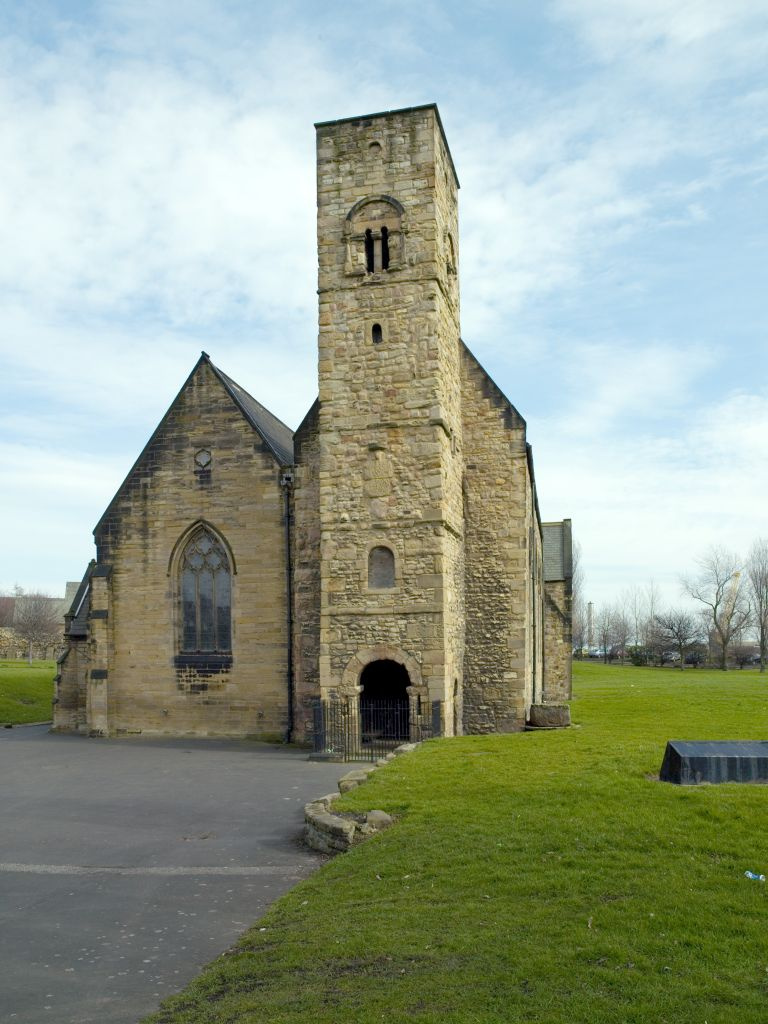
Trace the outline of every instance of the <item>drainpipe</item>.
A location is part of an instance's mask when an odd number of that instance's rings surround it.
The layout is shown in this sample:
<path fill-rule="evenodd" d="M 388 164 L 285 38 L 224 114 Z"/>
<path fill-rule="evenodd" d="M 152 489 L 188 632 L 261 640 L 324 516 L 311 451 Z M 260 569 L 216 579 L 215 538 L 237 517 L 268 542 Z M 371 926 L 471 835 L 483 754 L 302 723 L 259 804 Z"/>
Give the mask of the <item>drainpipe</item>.
<path fill-rule="evenodd" d="M 280 485 L 283 489 L 285 502 L 284 520 L 285 528 L 286 558 L 286 591 L 287 613 L 287 688 L 288 704 L 287 729 L 284 742 L 290 743 L 294 726 L 294 695 L 293 662 L 293 578 L 291 538 L 291 497 L 294 477 L 292 467 L 287 467 L 280 476 Z"/>

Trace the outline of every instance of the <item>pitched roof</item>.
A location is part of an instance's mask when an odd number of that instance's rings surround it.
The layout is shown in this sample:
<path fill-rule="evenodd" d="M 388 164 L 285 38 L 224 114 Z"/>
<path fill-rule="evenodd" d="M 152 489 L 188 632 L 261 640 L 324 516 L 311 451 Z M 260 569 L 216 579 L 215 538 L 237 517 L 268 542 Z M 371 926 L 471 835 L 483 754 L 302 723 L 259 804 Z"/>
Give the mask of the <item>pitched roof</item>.
<path fill-rule="evenodd" d="M 281 465 L 288 465 L 293 463 L 293 433 L 289 428 L 239 385 L 207 359 L 211 369 L 220 380 L 245 417 L 263 438 Z"/>
<path fill-rule="evenodd" d="M 65 615 L 65 635 L 71 637 L 85 637 L 88 633 L 88 617 L 90 609 L 90 583 L 95 564 L 93 559 L 89 564 L 82 580 L 78 587 L 71 604 Z"/>
<path fill-rule="evenodd" d="M 269 450 L 280 465 L 293 464 L 293 436 L 291 430 L 258 402 L 247 392 L 212 363 L 207 353 L 202 352 L 193 369 L 139 455 L 94 528 L 94 533 L 98 532 L 115 502 L 140 464 L 174 409 L 181 396 L 187 388 L 202 364 L 207 365 L 226 391 L 248 423 L 259 433 Z"/>
<path fill-rule="evenodd" d="M 460 346 L 470 373 L 481 388 L 485 397 L 493 406 L 502 410 L 505 426 L 509 429 L 526 428 L 526 422 L 514 405 L 501 390 L 463 340 L 460 338 Z"/>

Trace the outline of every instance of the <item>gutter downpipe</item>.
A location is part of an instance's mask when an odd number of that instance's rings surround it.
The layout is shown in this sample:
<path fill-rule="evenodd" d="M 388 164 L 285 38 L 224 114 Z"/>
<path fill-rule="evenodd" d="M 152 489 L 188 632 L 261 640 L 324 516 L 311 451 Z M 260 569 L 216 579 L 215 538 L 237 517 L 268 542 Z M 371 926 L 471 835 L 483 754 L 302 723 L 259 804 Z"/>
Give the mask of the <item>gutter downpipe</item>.
<path fill-rule="evenodd" d="M 288 705 L 287 728 L 284 743 L 291 743 L 294 726 L 294 690 L 293 667 L 293 596 L 292 579 L 293 569 L 292 565 L 291 536 L 291 495 L 294 477 L 292 467 L 286 467 L 280 475 L 280 485 L 284 490 L 285 504 L 284 518 L 285 526 L 286 560 L 287 637 L 288 644 L 287 651 L 287 687 Z"/>

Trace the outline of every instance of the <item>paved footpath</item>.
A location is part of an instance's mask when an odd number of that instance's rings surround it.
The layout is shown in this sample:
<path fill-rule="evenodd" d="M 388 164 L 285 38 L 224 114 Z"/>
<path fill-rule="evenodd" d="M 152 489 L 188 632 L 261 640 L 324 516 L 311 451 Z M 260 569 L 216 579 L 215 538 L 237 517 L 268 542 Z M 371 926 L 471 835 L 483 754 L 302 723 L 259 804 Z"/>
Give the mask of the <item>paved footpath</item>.
<path fill-rule="evenodd" d="M 299 844 L 305 801 L 331 791 L 349 766 L 309 762 L 305 752 L 240 741 L 156 739 L 107 740 L 51 735 L 45 726 L 0 730 L 0 1020 L 5 1024 L 135 1024 L 167 995 L 180 989 L 256 920 L 273 900 L 318 867 L 323 860 Z"/>

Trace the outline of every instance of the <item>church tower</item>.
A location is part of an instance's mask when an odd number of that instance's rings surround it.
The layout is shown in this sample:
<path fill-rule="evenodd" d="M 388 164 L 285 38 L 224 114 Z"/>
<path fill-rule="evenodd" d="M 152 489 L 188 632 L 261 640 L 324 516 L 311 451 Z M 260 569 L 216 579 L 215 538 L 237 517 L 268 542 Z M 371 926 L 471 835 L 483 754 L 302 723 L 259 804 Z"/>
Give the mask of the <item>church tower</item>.
<path fill-rule="evenodd" d="M 379 698 L 404 702 L 412 721 L 441 707 L 440 731 L 447 736 L 460 730 L 464 635 L 464 562 L 462 477 L 461 358 L 459 325 L 457 179 L 436 106 L 430 105 L 317 124 L 319 322 L 320 696 L 359 699 L 361 705 Z"/>

